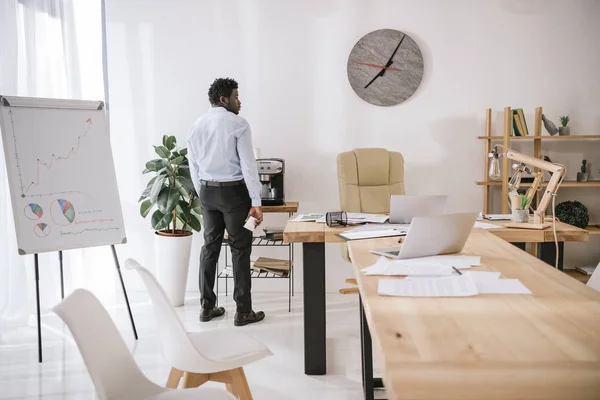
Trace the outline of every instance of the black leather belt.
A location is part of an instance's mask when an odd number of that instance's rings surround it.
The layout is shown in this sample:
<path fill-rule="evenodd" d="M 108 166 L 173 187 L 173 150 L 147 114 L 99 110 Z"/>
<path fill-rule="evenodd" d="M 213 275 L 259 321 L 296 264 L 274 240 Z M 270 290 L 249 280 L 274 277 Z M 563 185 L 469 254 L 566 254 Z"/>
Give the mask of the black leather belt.
<path fill-rule="evenodd" d="M 201 180 L 201 184 L 204 186 L 219 187 L 236 186 L 244 184 L 244 180 L 242 179 L 243 180 L 233 181 L 223 182 L 209 181 Z"/>

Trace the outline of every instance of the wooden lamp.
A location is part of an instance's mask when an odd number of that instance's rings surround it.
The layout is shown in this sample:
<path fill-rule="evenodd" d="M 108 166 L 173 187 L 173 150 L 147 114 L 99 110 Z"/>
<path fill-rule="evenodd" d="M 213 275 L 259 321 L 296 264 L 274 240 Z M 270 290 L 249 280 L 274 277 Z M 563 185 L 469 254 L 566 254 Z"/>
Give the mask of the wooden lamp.
<path fill-rule="evenodd" d="M 505 226 L 509 227 L 533 229 L 545 229 L 553 224 L 545 221 L 545 214 L 551 200 L 555 197 L 559 187 L 565 175 L 566 167 L 563 165 L 546 161 L 519 153 L 512 150 L 501 145 L 495 145 L 491 153 L 487 156 L 492 158 L 489 175 L 493 179 L 500 179 L 499 156 L 504 157 L 521 163 L 524 168 L 525 164 L 542 170 L 534 173 L 535 177 L 533 184 L 527 193 L 527 204 L 530 204 L 532 199 L 543 179 L 543 171 L 548 171 L 553 174 L 547 186 L 544 194 L 537 208 L 533 213 L 533 221 L 525 223 L 510 223 Z M 510 189 L 517 190 L 520 183 L 519 181 Z M 506 153 L 498 153 L 499 148 L 504 149 Z"/>

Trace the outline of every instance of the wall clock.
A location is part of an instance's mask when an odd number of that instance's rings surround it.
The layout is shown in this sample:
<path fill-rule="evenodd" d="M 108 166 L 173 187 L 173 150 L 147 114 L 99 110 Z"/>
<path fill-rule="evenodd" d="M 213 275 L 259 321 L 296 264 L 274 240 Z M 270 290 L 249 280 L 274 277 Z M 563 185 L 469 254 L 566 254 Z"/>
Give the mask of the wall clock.
<path fill-rule="evenodd" d="M 349 55 L 347 66 L 347 71 L 349 82 L 356 94 L 366 102 L 379 106 L 391 106 L 401 103 L 410 97 L 417 89 L 422 79 L 424 68 L 423 58 L 419 47 L 411 37 L 401 31 L 390 29 L 381 29 L 369 33 L 361 38 L 354 46 Z"/>

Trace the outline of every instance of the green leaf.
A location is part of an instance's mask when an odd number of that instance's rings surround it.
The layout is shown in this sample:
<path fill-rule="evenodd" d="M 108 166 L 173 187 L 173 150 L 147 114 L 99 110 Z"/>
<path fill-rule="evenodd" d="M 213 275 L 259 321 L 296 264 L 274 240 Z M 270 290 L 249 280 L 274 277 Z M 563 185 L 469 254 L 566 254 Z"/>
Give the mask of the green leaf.
<path fill-rule="evenodd" d="M 185 166 L 179 166 L 177 170 L 178 171 L 178 175 L 181 176 L 188 178 L 191 178 L 191 175 L 189 167 Z"/>
<path fill-rule="evenodd" d="M 151 189 L 156 179 L 156 176 L 155 176 L 148 182 L 147 186 L 141 195 L 138 201 L 138 202 L 143 200 L 147 198 L 150 194 Z"/>
<path fill-rule="evenodd" d="M 187 222 L 194 231 L 200 232 L 201 230 L 201 224 L 198 218 L 195 216 L 191 214 L 188 217 L 191 219 Z"/>
<path fill-rule="evenodd" d="M 162 189 L 165 185 L 164 186 L 165 180 L 165 176 L 161 175 L 159 175 L 151 188 L 149 197 L 152 202 L 156 202 L 159 194 Z"/>
<path fill-rule="evenodd" d="M 142 172 L 142 174 L 146 174 L 150 172 L 153 172 L 147 168 L 145 168 Z"/>
<path fill-rule="evenodd" d="M 143 202 L 140 207 L 140 212 L 141 216 L 145 218 L 147 216 L 154 204 L 148 199 Z"/>
<path fill-rule="evenodd" d="M 185 156 L 189 153 L 188 152 L 187 148 L 182 148 L 179 153 L 183 156 Z"/>
<path fill-rule="evenodd" d="M 169 224 L 172 220 L 172 215 L 170 214 L 164 214 L 159 211 L 161 210 L 156 210 L 153 214 L 151 220 L 152 228 L 158 231 L 162 230 L 169 226 Z"/>
<path fill-rule="evenodd" d="M 191 207 L 192 211 L 197 214 L 200 215 L 202 214 L 201 202 L 199 198 L 197 196 L 192 202 Z"/>
<path fill-rule="evenodd" d="M 185 159 L 185 157 L 181 156 L 179 156 L 172 160 L 171 161 L 172 164 L 176 165 L 180 165 Z"/>
<path fill-rule="evenodd" d="M 164 214 L 170 214 L 175 208 L 179 199 L 179 193 L 177 189 L 169 187 L 164 187 L 160 192 L 158 196 L 157 201 L 158 209 Z"/>
<path fill-rule="evenodd" d="M 164 159 L 168 159 L 170 156 L 170 151 L 164 146 L 154 146 L 155 150 L 155 151 L 158 155 Z"/>
<path fill-rule="evenodd" d="M 196 193 L 195 188 L 193 184 L 191 179 L 184 176 L 177 176 L 176 181 L 182 185 L 188 192 L 189 193 Z"/>
<path fill-rule="evenodd" d="M 145 165 L 146 169 L 150 171 L 156 171 L 163 167 L 163 160 L 161 159 L 155 159 L 148 161 Z"/>
<path fill-rule="evenodd" d="M 175 136 L 170 136 L 164 135 L 163 138 L 163 144 L 168 150 L 172 150 L 174 149 L 176 144 L 176 140 Z"/>

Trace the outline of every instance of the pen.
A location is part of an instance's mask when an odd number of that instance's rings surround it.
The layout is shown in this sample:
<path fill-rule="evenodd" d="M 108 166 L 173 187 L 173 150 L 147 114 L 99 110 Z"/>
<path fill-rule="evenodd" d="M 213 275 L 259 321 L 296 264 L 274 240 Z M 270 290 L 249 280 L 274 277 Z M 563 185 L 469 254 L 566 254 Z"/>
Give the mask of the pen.
<path fill-rule="evenodd" d="M 452 267 L 459 275 L 463 275 L 462 274 L 458 269 L 453 266 Z"/>

